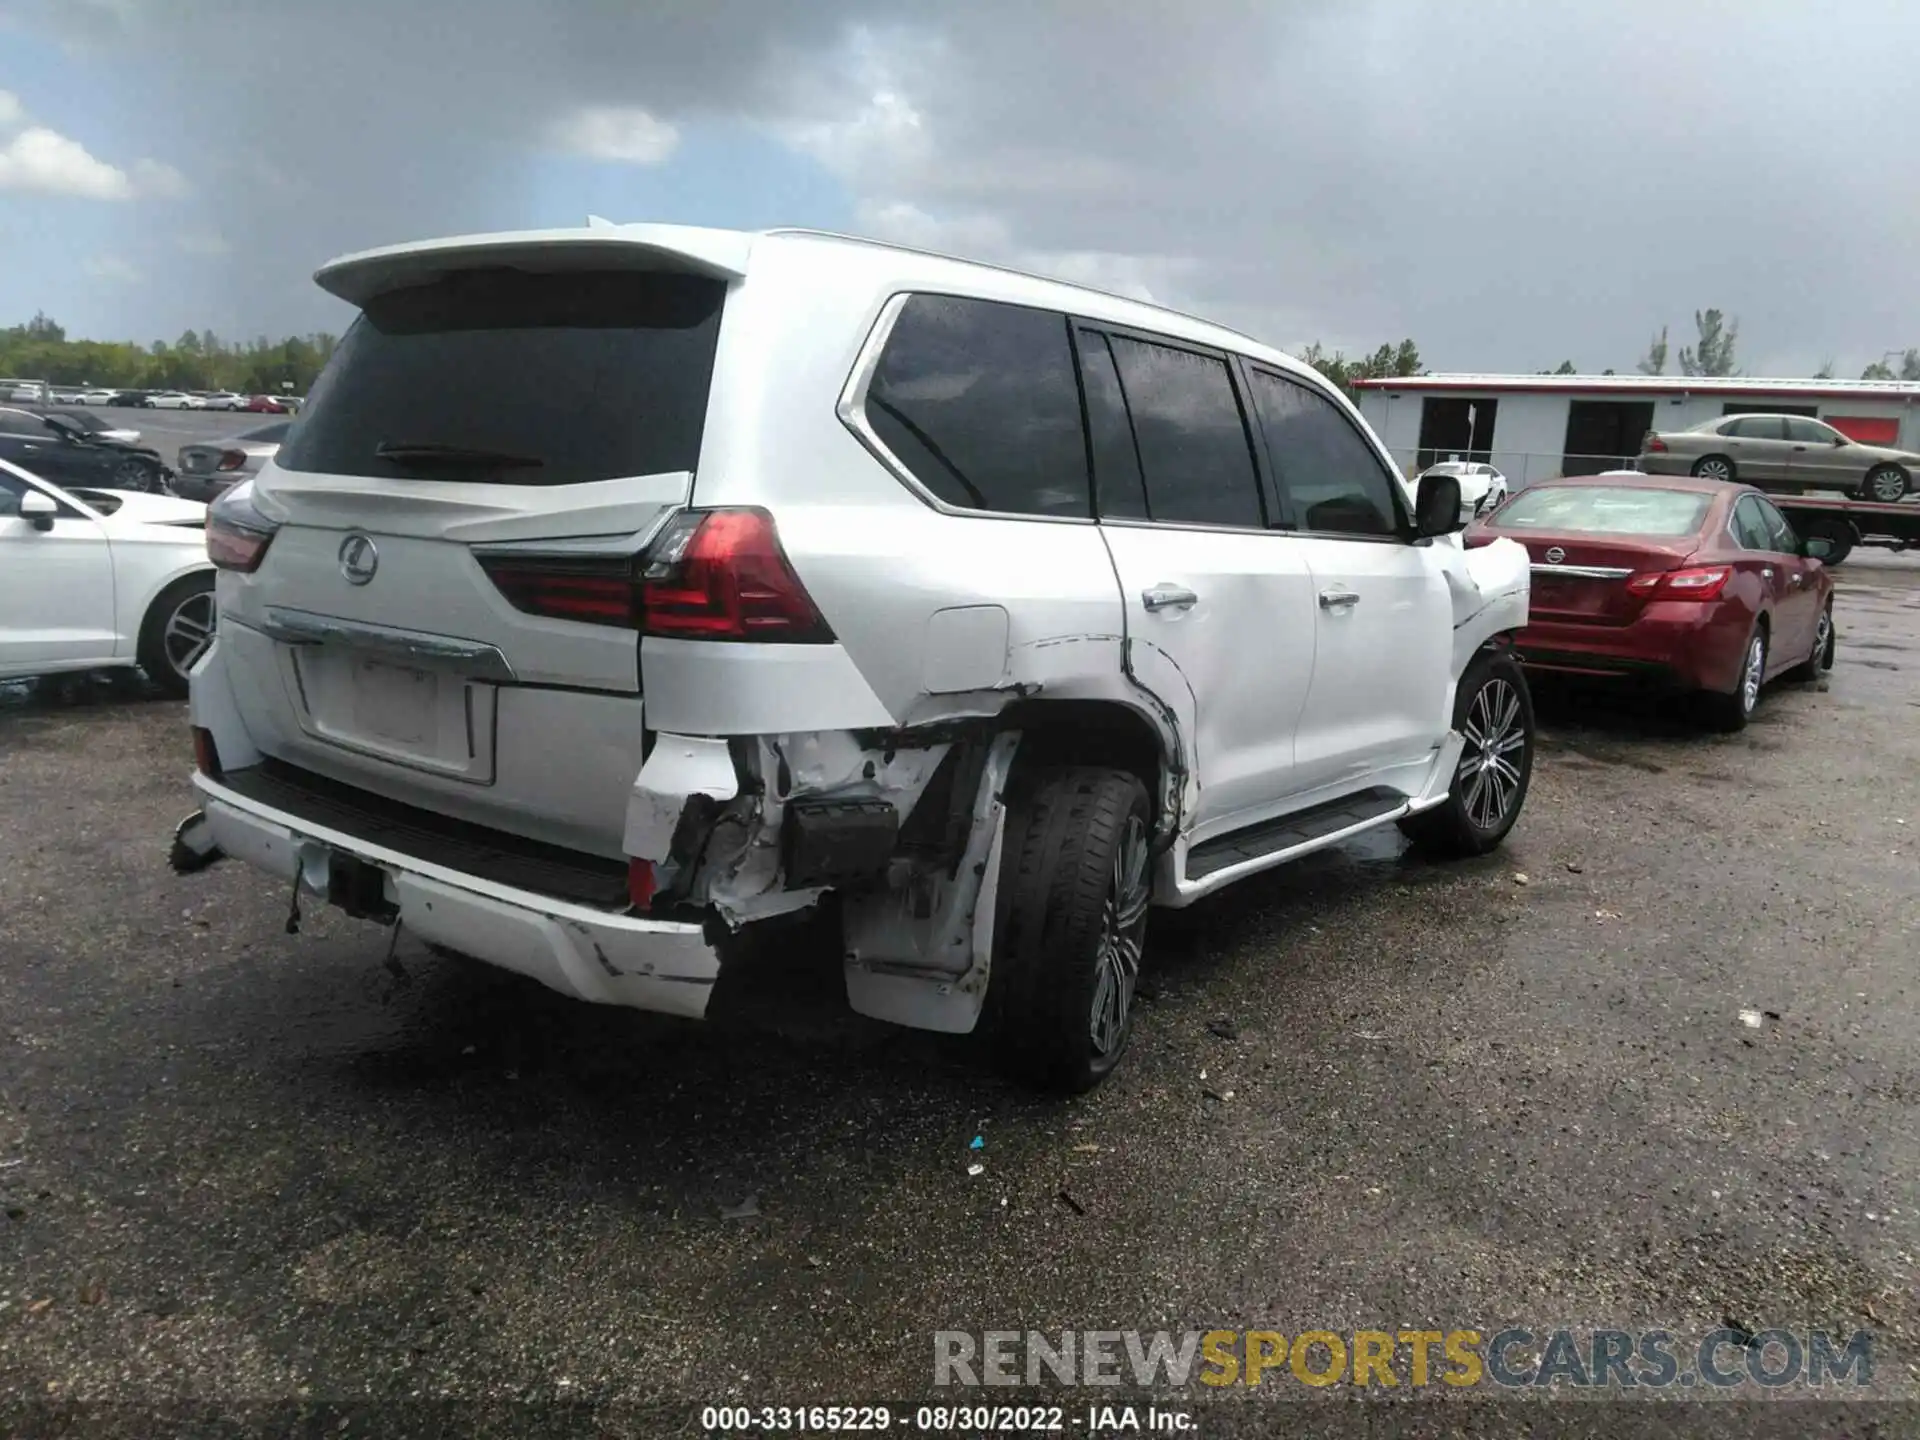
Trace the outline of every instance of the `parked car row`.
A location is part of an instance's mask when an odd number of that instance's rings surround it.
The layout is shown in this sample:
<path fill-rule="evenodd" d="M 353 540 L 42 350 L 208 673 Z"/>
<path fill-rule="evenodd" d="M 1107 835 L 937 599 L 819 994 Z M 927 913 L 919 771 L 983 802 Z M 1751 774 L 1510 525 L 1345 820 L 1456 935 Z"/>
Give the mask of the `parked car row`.
<path fill-rule="evenodd" d="M 117 389 L 89 387 L 49 387 L 43 382 L 0 380 L 0 402 L 9 399 L 16 403 L 40 405 L 115 407 L 269 413 L 290 413 L 296 404 L 293 397 L 268 394 L 248 395 L 231 391 L 197 392 L 163 389 Z"/>

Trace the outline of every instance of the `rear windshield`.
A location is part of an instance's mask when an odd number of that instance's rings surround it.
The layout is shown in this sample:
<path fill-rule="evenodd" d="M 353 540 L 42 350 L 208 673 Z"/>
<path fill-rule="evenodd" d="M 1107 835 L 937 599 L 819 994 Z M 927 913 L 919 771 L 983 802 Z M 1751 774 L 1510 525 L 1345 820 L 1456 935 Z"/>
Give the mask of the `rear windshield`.
<path fill-rule="evenodd" d="M 693 276 L 622 271 L 545 274 L 494 268 L 460 272 L 373 299 L 347 333 L 315 385 L 276 462 L 281 469 L 372 477 L 559 485 L 696 468 L 725 288 L 722 281 Z"/>
<path fill-rule="evenodd" d="M 1585 532 L 1594 534 L 1678 537 L 1694 534 L 1700 529 L 1712 496 L 1692 492 L 1651 488 L 1587 486 L 1571 487 L 1545 486 L 1520 492 L 1497 513 L 1494 523 L 1502 529 Z"/>

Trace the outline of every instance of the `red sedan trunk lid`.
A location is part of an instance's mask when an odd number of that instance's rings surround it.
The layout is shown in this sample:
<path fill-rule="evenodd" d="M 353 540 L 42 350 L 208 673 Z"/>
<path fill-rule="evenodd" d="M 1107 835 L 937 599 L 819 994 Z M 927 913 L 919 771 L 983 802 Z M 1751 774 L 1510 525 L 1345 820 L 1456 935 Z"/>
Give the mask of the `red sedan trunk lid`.
<path fill-rule="evenodd" d="M 1632 623 L 1645 602 L 1627 588 L 1628 579 L 1635 574 L 1670 570 L 1684 565 L 1698 545 L 1697 537 L 1687 536 L 1667 542 L 1581 534 L 1504 531 L 1490 525 L 1489 535 L 1505 535 L 1524 544 L 1532 560 L 1530 618 L 1559 623 L 1622 626 Z"/>

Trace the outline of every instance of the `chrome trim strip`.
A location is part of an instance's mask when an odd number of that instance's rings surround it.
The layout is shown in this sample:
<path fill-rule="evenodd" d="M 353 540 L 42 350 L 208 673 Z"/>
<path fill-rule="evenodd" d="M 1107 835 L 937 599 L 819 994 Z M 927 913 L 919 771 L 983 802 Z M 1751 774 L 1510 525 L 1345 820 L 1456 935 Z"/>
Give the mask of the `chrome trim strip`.
<path fill-rule="evenodd" d="M 1533 575 L 1555 575 L 1597 579 L 1623 579 L 1635 573 L 1631 567 L 1614 567 L 1546 564 L 1534 563 L 1529 566 Z"/>
<path fill-rule="evenodd" d="M 503 652 L 491 644 L 315 615 L 297 610 L 268 607 L 259 628 L 273 640 L 292 645 L 338 644 L 407 660 L 455 664 L 470 678 L 512 683 L 517 679 Z"/>

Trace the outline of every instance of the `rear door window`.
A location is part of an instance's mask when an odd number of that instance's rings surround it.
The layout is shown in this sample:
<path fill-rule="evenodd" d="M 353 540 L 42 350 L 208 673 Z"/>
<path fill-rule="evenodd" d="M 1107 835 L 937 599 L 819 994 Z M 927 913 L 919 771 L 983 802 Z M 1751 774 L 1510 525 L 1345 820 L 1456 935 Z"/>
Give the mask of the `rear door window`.
<path fill-rule="evenodd" d="M 1250 368 L 1252 393 L 1273 468 L 1297 527 L 1310 532 L 1375 537 L 1396 537 L 1401 525 L 1394 480 L 1371 447 L 1334 403 L 1308 386 L 1273 372 Z"/>
<path fill-rule="evenodd" d="M 1741 498 L 1735 506 L 1732 519 L 1735 538 L 1743 548 L 1758 551 L 1769 551 L 1773 549 L 1773 541 L 1761 511 L 1755 497 L 1748 495 Z"/>
<path fill-rule="evenodd" d="M 1800 553 L 1800 541 L 1791 524 L 1776 506 L 1761 497 L 1748 497 L 1756 508 L 1768 537 L 1769 547 L 1778 553 L 1796 555 Z"/>
<path fill-rule="evenodd" d="M 726 286 L 703 276 L 623 271 L 540 274 L 508 269 L 464 270 L 377 297 L 348 331 L 320 377 L 276 461 L 282 469 L 369 477 L 558 485 L 696 469 Z"/>
<path fill-rule="evenodd" d="M 1223 357 L 1113 334 L 1109 338 L 1131 419 L 1151 517 L 1154 521 L 1262 528 L 1265 520 L 1249 438 L 1228 366 Z"/>
<path fill-rule="evenodd" d="M 1779 416 L 1749 416 L 1730 422 L 1723 427 L 1721 433 L 1730 437 L 1744 439 L 1779 440 L 1784 438 L 1784 422 Z"/>
<path fill-rule="evenodd" d="M 1116 367 L 1105 335 L 1082 328 L 1076 335 L 1086 405 L 1088 434 L 1100 517 L 1118 519 L 1151 519 L 1137 448 Z"/>
<path fill-rule="evenodd" d="M 906 300 L 889 335 L 864 401 L 865 420 L 889 452 L 937 499 L 959 508 L 1023 515 L 1090 517 L 1092 512 L 1086 443 L 1067 320 L 1063 314 L 996 302 L 940 295 L 913 295 Z"/>

